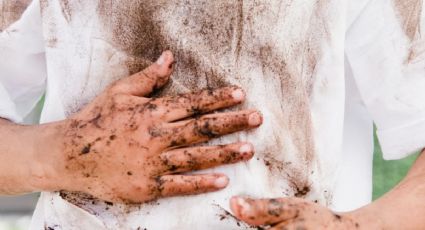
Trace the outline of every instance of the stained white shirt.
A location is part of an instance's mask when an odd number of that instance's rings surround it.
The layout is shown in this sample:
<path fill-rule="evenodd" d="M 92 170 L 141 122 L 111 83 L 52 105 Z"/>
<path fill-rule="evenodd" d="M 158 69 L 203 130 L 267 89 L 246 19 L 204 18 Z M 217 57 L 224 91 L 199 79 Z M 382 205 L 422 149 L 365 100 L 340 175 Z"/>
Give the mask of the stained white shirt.
<path fill-rule="evenodd" d="M 399 159 L 425 146 L 425 41 L 420 32 L 425 29 L 425 18 L 422 1 L 378 0 L 344 1 L 339 0 L 251 1 L 65 1 L 47 0 L 32 2 L 20 19 L 6 28 L 0 35 L 0 116 L 18 122 L 25 121 L 41 96 L 46 93 L 41 119 L 42 123 L 64 119 L 89 102 L 111 82 L 140 70 L 156 58 L 163 49 L 172 49 L 177 61 L 172 83 L 166 87 L 164 94 L 171 94 L 230 84 L 239 85 L 247 91 L 247 100 L 243 107 L 256 108 L 263 113 L 264 123 L 258 130 L 223 137 L 211 143 L 228 143 L 239 140 L 251 141 L 256 147 L 256 155 L 249 162 L 207 170 L 226 173 L 232 182 L 223 191 L 195 196 L 168 198 L 137 206 L 119 204 L 109 205 L 101 201 L 94 201 L 74 194 L 42 193 L 33 217 L 32 228 L 75 229 L 250 229 L 227 214 L 229 198 L 234 195 L 249 195 L 255 197 L 299 196 L 340 211 L 357 208 L 370 202 L 372 189 L 372 157 L 373 151 L 372 122 L 376 123 L 385 159 Z"/>

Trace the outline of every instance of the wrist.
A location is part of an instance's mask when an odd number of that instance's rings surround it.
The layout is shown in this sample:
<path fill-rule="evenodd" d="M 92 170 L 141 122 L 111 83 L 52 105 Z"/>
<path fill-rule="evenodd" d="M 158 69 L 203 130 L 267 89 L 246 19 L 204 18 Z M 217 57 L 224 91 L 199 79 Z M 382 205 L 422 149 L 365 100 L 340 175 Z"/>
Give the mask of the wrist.
<path fill-rule="evenodd" d="M 62 121 L 35 126 L 32 130 L 31 136 L 33 136 L 32 149 L 29 165 L 31 166 L 29 172 L 30 183 L 32 191 L 54 191 L 61 190 L 62 186 L 61 184 L 63 180 L 62 175 L 64 165 L 62 149 L 63 131 L 66 126 L 66 121 Z"/>
<path fill-rule="evenodd" d="M 385 229 L 385 224 L 382 218 L 382 211 L 380 214 L 376 208 L 375 209 L 375 205 L 376 204 L 372 203 L 368 205 L 358 209 L 348 212 L 344 214 L 346 216 L 353 222 L 356 227 L 356 229 L 374 230 Z"/>
<path fill-rule="evenodd" d="M 54 168 L 55 162 L 55 153 L 58 153 L 55 142 L 57 138 L 53 134 L 55 133 L 54 124 L 44 125 L 20 125 L 0 118 L 0 137 L 2 140 L 0 144 L 0 194 L 18 194 L 27 193 L 45 190 L 49 190 L 54 187 L 53 179 L 55 174 Z M 45 148 L 49 146 L 50 152 Z"/>

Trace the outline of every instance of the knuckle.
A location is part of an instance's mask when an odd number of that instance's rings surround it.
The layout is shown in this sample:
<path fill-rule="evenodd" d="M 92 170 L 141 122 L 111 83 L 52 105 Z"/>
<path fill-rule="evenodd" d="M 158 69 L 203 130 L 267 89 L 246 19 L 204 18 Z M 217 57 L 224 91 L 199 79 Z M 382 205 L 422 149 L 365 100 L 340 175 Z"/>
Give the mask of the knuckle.
<path fill-rule="evenodd" d="M 160 156 L 161 165 L 165 168 L 161 171 L 166 172 L 173 173 L 177 172 L 182 169 L 182 165 L 178 164 L 172 155 L 168 154 L 164 154 Z"/>
<path fill-rule="evenodd" d="M 163 177 L 159 176 L 158 176 L 154 178 L 154 182 L 152 186 L 151 192 L 151 196 L 158 198 L 166 195 L 165 193 L 165 189 L 166 181 Z"/>
<path fill-rule="evenodd" d="M 143 83 L 149 83 L 151 85 L 155 85 L 158 79 L 157 78 L 151 71 L 147 71 L 145 72 L 143 71 L 138 74 L 140 74 L 140 78 L 145 82 Z"/>
<path fill-rule="evenodd" d="M 162 126 L 156 125 L 152 125 L 147 128 L 148 133 L 151 138 L 151 139 L 155 139 L 164 137 L 169 134 L 168 133 L 168 132 L 161 127 Z"/>
<path fill-rule="evenodd" d="M 235 162 L 241 159 L 241 154 L 240 156 L 239 152 L 233 150 L 229 150 L 225 152 L 220 152 L 219 154 L 219 158 L 221 161 L 221 163 L 230 163 Z"/>
<path fill-rule="evenodd" d="M 193 170 L 201 168 L 201 165 L 198 159 L 190 152 L 186 150 L 186 151 L 183 152 L 184 158 L 184 162 L 187 166 L 186 167 L 191 170 Z"/>
<path fill-rule="evenodd" d="M 215 138 L 219 136 L 220 133 L 219 132 L 218 133 L 214 124 L 216 118 L 210 118 L 204 117 L 202 118 L 201 118 L 194 123 L 194 131 L 196 135 L 203 137 L 211 138 Z"/>
<path fill-rule="evenodd" d="M 140 72 L 139 73 L 143 80 L 150 82 L 152 84 L 156 84 L 159 79 L 158 72 L 157 68 L 155 66 L 151 66 L 147 68 L 147 69 Z"/>
<path fill-rule="evenodd" d="M 161 197 L 161 193 L 157 186 L 157 184 L 154 180 L 146 183 L 142 186 L 138 185 L 133 185 L 131 186 L 132 190 L 131 192 L 134 196 L 133 195 L 134 200 L 137 200 L 143 202 L 151 201 Z"/>
<path fill-rule="evenodd" d="M 106 92 L 113 94 L 121 92 L 123 89 L 123 84 L 124 84 L 122 80 L 118 80 L 114 82 L 110 85 L 109 86 L 106 90 Z"/>
<path fill-rule="evenodd" d="M 115 93 L 113 94 L 111 94 L 110 97 L 111 101 L 116 104 L 121 104 L 125 102 L 127 102 L 128 104 L 129 99 L 126 95 Z"/>

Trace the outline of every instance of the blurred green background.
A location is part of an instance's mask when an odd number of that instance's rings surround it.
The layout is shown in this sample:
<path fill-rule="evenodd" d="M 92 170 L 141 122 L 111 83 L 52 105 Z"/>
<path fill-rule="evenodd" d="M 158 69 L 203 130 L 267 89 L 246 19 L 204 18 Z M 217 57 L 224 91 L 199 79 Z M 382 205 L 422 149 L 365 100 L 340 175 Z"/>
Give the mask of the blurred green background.
<path fill-rule="evenodd" d="M 402 180 L 417 157 L 419 153 L 416 153 L 406 158 L 399 160 L 385 161 L 383 160 L 381 148 L 375 132 L 374 137 L 374 143 L 375 147 L 374 151 L 373 178 L 373 198 L 374 200 L 378 198 L 384 194 L 392 188 Z"/>

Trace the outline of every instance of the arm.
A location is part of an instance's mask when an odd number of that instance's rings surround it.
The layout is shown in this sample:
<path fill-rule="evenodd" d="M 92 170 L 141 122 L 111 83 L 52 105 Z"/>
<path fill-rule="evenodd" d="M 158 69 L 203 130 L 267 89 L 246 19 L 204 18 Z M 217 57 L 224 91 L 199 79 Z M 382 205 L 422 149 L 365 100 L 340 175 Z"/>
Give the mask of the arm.
<path fill-rule="evenodd" d="M 396 187 L 379 199 L 369 205 L 348 214 L 354 219 L 358 219 L 365 224 L 375 222 L 379 219 L 381 229 L 425 229 L 425 220 L 423 217 L 425 213 L 425 155 L 423 151 L 414 164 L 407 175 Z"/>
<path fill-rule="evenodd" d="M 425 229 L 425 220 L 423 217 L 425 213 L 425 154 L 422 153 L 402 182 L 381 198 L 374 202 L 366 206 L 351 212 L 343 213 L 334 213 L 328 209 L 317 204 L 296 198 L 264 199 L 253 199 L 237 197 L 232 198 L 231 203 L 231 207 L 236 216 L 240 219 L 250 224 L 257 226 L 268 226 L 272 225 L 271 229 L 275 230 L 280 229 L 391 229 Z"/>
<path fill-rule="evenodd" d="M 182 173 L 250 159 L 253 154 L 253 147 L 248 143 L 240 142 L 222 146 L 194 147 L 189 146 L 222 135 L 256 127 L 261 124 L 261 116 L 257 111 L 249 110 L 193 116 L 236 105 L 244 101 L 244 92 L 236 87 L 226 87 L 215 90 L 206 90 L 196 93 L 158 98 L 150 98 L 146 96 L 166 84 L 171 74 L 174 61 L 171 52 L 164 52 L 159 60 L 141 72 L 115 82 L 83 109 L 66 120 L 38 126 L 20 126 L 4 120 L 0 120 L 0 193 L 11 194 L 39 191 L 55 191 L 62 190 L 83 192 L 104 200 L 117 202 L 138 203 L 162 197 L 201 193 L 219 190 L 227 185 L 228 179 L 225 175 L 214 173 L 195 175 L 186 175 Z"/>

